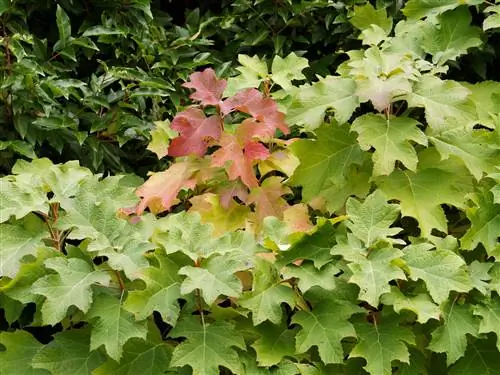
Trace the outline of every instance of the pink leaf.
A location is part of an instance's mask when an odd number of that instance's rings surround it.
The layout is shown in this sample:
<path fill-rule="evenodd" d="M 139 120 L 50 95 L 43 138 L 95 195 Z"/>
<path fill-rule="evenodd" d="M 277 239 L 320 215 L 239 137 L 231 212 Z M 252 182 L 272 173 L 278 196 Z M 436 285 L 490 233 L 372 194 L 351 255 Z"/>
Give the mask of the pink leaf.
<path fill-rule="evenodd" d="M 191 99 L 200 101 L 204 105 L 217 105 L 220 101 L 227 84 L 227 81 L 222 79 L 218 79 L 213 69 L 208 68 L 200 72 L 195 72 L 190 75 L 190 82 L 184 83 L 184 87 L 193 89 L 196 91 L 190 95 Z"/>
<path fill-rule="evenodd" d="M 217 114 L 206 118 L 204 112 L 198 108 L 190 108 L 185 111 L 181 112 L 175 116 L 170 127 L 179 132 L 181 135 L 173 139 L 168 149 L 168 155 L 176 157 L 185 156 L 192 154 L 199 156 L 203 156 L 206 152 L 211 139 L 219 140 L 221 133 L 221 119 Z"/>
<path fill-rule="evenodd" d="M 247 125 L 251 131 L 255 136 L 263 135 L 270 136 L 274 135 L 276 129 L 280 129 L 285 134 L 289 134 L 289 129 L 285 122 L 285 115 L 279 111 L 277 104 L 272 98 L 264 97 L 261 92 L 253 88 L 240 91 L 235 95 L 223 101 L 220 106 L 222 113 L 226 115 L 236 110 L 249 114 L 253 117 L 254 121 L 251 126 Z"/>

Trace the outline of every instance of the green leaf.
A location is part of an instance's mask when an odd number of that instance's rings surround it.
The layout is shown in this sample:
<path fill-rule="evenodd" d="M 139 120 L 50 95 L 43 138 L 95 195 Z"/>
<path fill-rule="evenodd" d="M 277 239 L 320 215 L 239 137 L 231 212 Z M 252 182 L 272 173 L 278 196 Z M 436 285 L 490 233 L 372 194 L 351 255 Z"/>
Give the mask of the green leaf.
<path fill-rule="evenodd" d="M 301 73 L 305 68 L 310 67 L 307 58 L 299 57 L 293 52 L 284 58 L 277 55 L 274 57 L 272 65 L 272 80 L 286 90 L 292 90 L 293 87 L 292 82 L 294 80 L 302 80 L 307 78 Z"/>
<path fill-rule="evenodd" d="M 474 314 L 482 317 L 479 327 L 479 333 L 485 333 L 494 332 L 497 337 L 497 347 L 500 352 L 500 301 L 499 297 L 493 297 L 493 299 L 485 301 L 485 303 L 474 307 Z"/>
<path fill-rule="evenodd" d="M 39 342 L 28 332 L 21 330 L 17 330 L 12 332 L 0 332 L 0 344 L 5 347 L 5 350 L 0 351 L 0 374 L 45 375 L 51 374 L 50 372 L 40 369 L 34 369 L 31 364 L 33 358 L 38 351 L 44 346 Z"/>
<path fill-rule="evenodd" d="M 450 370 L 449 375 L 469 375 L 472 373 L 483 374 L 500 375 L 500 359 L 498 354 L 498 350 L 495 346 L 494 338 L 491 337 L 486 340 L 476 340 L 470 343 L 465 354 Z"/>
<path fill-rule="evenodd" d="M 132 375 L 136 374 L 147 375 L 156 375 L 163 374 L 168 370 L 170 361 L 171 354 L 165 342 L 155 342 L 145 341 L 138 339 L 131 339 L 123 346 L 123 357 L 119 363 L 109 359 L 102 365 L 93 371 L 92 375 Z"/>
<path fill-rule="evenodd" d="M 65 318 L 67 309 L 71 306 L 75 306 L 83 312 L 87 312 L 92 302 L 92 293 L 91 285 L 98 284 L 106 286 L 110 283 L 110 276 L 102 271 L 94 271 L 93 267 L 83 260 L 76 258 L 69 259 L 58 257 L 45 260 L 45 266 L 57 272 L 57 274 L 49 274 L 38 280 L 34 283 L 32 289 L 33 293 L 45 296 L 46 298 L 41 310 L 44 324 L 56 324 Z"/>
<path fill-rule="evenodd" d="M 187 276 L 181 284 L 181 294 L 188 294 L 192 292 L 196 289 L 199 289 L 205 301 L 208 305 L 212 305 L 221 294 L 228 297 L 239 297 L 242 291 L 242 287 L 240 279 L 234 274 L 238 271 L 243 271 L 251 267 L 249 260 L 239 254 L 232 253 L 225 255 L 216 255 L 202 261 L 199 267 L 187 266 L 183 267 L 179 270 L 179 274 Z"/>
<path fill-rule="evenodd" d="M 372 307 L 377 307 L 379 303 L 379 298 L 382 294 L 390 292 L 389 282 L 395 279 L 406 280 L 404 272 L 392 263 L 404 254 L 400 251 L 393 248 L 384 248 L 371 251 L 366 259 L 348 264 L 349 269 L 353 272 L 348 282 L 356 284 L 360 287 L 359 299 L 368 302 Z"/>
<path fill-rule="evenodd" d="M 0 151 L 8 149 L 21 155 L 30 158 L 36 158 L 36 154 L 34 151 L 33 146 L 26 142 L 17 140 L 12 140 L 14 141 L 0 141 Z"/>
<path fill-rule="evenodd" d="M 200 317 L 193 316 L 179 321 L 177 325 L 170 331 L 169 336 L 174 338 L 179 337 L 184 337 L 187 339 L 176 347 L 172 356 L 171 366 L 176 367 L 181 367 L 187 365 L 191 367 L 193 371 L 193 375 L 219 375 L 219 366 L 223 366 L 237 374 L 240 373 L 241 365 L 237 353 L 234 348 L 245 349 L 245 344 L 242 337 L 235 330 L 231 324 L 227 322 L 217 322 L 210 324 L 200 322 Z"/>
<path fill-rule="evenodd" d="M 331 263 L 324 266 L 319 270 L 310 262 L 305 262 L 300 265 L 301 266 L 289 265 L 282 271 L 283 278 L 288 279 L 293 277 L 298 279 L 298 286 L 303 294 L 313 287 L 318 286 L 326 290 L 333 290 L 335 287 L 335 275 L 341 271 Z"/>
<path fill-rule="evenodd" d="M 462 129 L 446 133 L 446 132 L 429 137 L 430 141 L 434 144 L 444 160 L 452 156 L 459 158 L 478 181 L 482 178 L 483 174 L 493 173 L 500 157 L 500 147 L 496 145 L 499 134 L 485 130 L 477 130 L 469 131 Z"/>
<path fill-rule="evenodd" d="M 170 141 L 173 138 L 178 134 L 170 128 L 170 122 L 167 120 L 163 121 L 156 121 L 155 124 L 156 128 L 150 132 L 151 136 L 151 140 L 147 147 L 147 149 L 153 152 L 157 155 L 158 159 L 162 158 L 168 154 L 168 149 Z"/>
<path fill-rule="evenodd" d="M 70 161 L 64 164 L 59 164 L 55 165 L 47 158 L 33 160 L 29 163 L 23 160 L 19 160 L 13 168 L 13 173 L 18 174 L 20 178 L 29 178 L 32 184 L 42 186 L 44 190 L 48 190 L 54 193 L 54 197 L 52 197 L 51 202 L 58 202 L 63 198 L 68 198 L 76 194 L 84 180 L 91 178 L 92 174 L 90 170 L 80 166 L 78 161 Z"/>
<path fill-rule="evenodd" d="M 23 263 L 20 268 L 15 277 L 7 282 L 5 278 L 1 284 L 0 282 L 0 292 L 4 293 L 7 296 L 24 304 L 27 304 L 34 301 L 39 302 L 43 297 L 34 294 L 32 288 L 33 283 L 38 279 L 46 275 L 47 271 L 44 265 L 45 260 L 52 257 L 56 257 L 60 254 L 52 248 L 42 247 L 37 250 L 36 261 L 28 263 Z"/>
<path fill-rule="evenodd" d="M 68 43 L 71 36 L 71 26 L 69 17 L 60 5 L 57 5 L 56 16 L 56 21 L 59 33 L 59 40 L 57 44 L 58 49 L 54 45 L 54 50 L 63 50 Z"/>
<path fill-rule="evenodd" d="M 396 161 L 401 161 L 409 170 L 416 171 L 417 164 L 418 160 L 416 152 L 410 141 L 427 146 L 427 139 L 425 135 L 417 126 L 419 122 L 413 119 L 406 117 L 384 117 L 381 115 L 367 114 L 357 118 L 353 123 L 351 129 L 355 131 L 359 134 L 358 139 L 360 145 L 363 150 L 367 151 L 374 147 L 375 151 L 373 155 L 374 167 L 374 175 L 390 175 L 394 169 Z"/>
<path fill-rule="evenodd" d="M 292 309 L 295 305 L 295 296 L 293 290 L 288 286 L 280 283 L 281 280 L 277 271 L 273 264 L 263 260 L 256 262 L 253 276 L 252 292 L 245 292 L 238 302 L 241 307 L 249 309 L 252 313 L 252 321 L 255 326 L 267 320 L 277 325 L 281 322 L 283 314 L 281 304 L 286 302 Z"/>
<path fill-rule="evenodd" d="M 326 109 L 333 108 L 335 114 L 335 118 L 339 124 L 344 124 L 349 120 L 352 114 L 359 104 L 359 100 L 355 94 L 356 86 L 355 82 L 349 78 L 343 78 L 335 76 L 328 76 L 311 85 L 300 86 L 300 90 L 286 110 L 287 122 L 291 125 L 302 125 L 308 130 L 312 130 L 316 129 L 323 123 Z"/>
<path fill-rule="evenodd" d="M 486 8 L 483 12 L 486 13 L 490 12 L 494 14 L 487 15 L 489 16 L 484 20 L 483 25 L 483 30 L 485 31 L 491 29 L 500 28 L 500 5 L 491 5 Z"/>
<path fill-rule="evenodd" d="M 0 3 L 0 15 L 1 15 L 8 10 L 9 10 L 10 6 L 10 0 L 1 0 Z"/>
<path fill-rule="evenodd" d="M 447 300 L 451 291 L 463 292 L 465 293 L 472 289 L 473 286 L 464 261 L 460 256 L 449 250 L 442 249 L 432 250 L 432 245 L 423 243 L 418 245 L 411 245 L 405 248 L 403 258 L 409 271 L 409 278 L 415 281 L 421 279 L 426 283 L 427 290 L 435 302 L 440 304 Z"/>
<path fill-rule="evenodd" d="M 376 46 L 375 45 L 363 52 L 354 50 L 348 53 L 350 59 L 341 65 L 337 70 L 344 76 L 353 77 L 356 83 L 356 94 L 359 98 L 360 102 L 370 101 L 376 110 L 380 112 L 390 110 L 391 103 L 405 98 L 412 90 L 412 84 L 417 76 L 421 75 L 415 67 L 410 54 L 404 53 L 393 53 L 383 50 Z"/>
<path fill-rule="evenodd" d="M 388 204 L 384 194 L 379 190 L 376 191 L 367 197 L 362 203 L 353 198 L 349 198 L 346 204 L 346 209 L 348 216 L 347 226 L 356 237 L 364 242 L 366 247 L 370 247 L 380 241 L 394 243 L 405 244 L 403 240 L 390 238 L 401 232 L 402 228 L 394 227 L 390 227 L 399 216 L 399 206 L 396 204 Z"/>
<path fill-rule="evenodd" d="M 498 241 L 498 237 L 500 232 L 500 204 L 494 203 L 494 197 L 492 191 L 483 191 L 479 192 L 472 197 L 474 205 L 470 207 L 466 210 L 467 216 L 471 222 L 471 226 L 460 240 L 463 248 L 471 250 L 475 249 L 481 242 L 490 256 L 500 257 L 500 245 Z"/>
<path fill-rule="evenodd" d="M 211 224 L 203 224 L 198 213 L 192 213 L 182 212 L 177 214 L 169 215 L 157 221 L 155 230 L 152 237 L 154 243 L 164 248 L 167 254 L 172 254 L 176 252 L 181 252 L 187 255 L 195 261 L 199 258 L 204 258 L 209 256 L 213 253 L 217 253 L 216 247 L 214 249 L 215 240 L 212 236 L 213 228 Z"/>
<path fill-rule="evenodd" d="M 495 128 L 499 122 L 499 117 L 498 109 L 500 106 L 500 83 L 493 81 L 485 81 L 472 84 L 465 82 L 461 82 L 461 85 L 471 91 L 469 98 L 474 104 L 478 118 L 478 122 L 482 125 L 491 129 L 495 129 Z"/>
<path fill-rule="evenodd" d="M 122 356 L 123 350 L 123 346 L 130 338 L 137 338 L 146 339 L 147 330 L 145 321 L 141 322 L 137 322 L 131 314 L 123 309 L 120 296 L 113 296 L 104 293 L 95 295 L 91 309 L 88 311 L 87 316 L 91 321 L 92 327 L 91 335 L 90 350 L 95 350 L 103 346 L 110 357 L 119 363 Z"/>
<path fill-rule="evenodd" d="M 318 304 L 313 307 L 311 311 L 300 311 L 293 315 L 292 319 L 292 323 L 300 325 L 302 328 L 296 336 L 296 349 L 298 353 L 303 353 L 313 346 L 317 347 L 322 360 L 324 364 L 337 363 L 343 363 L 344 357 L 344 352 L 342 347 L 341 340 L 347 337 L 356 337 L 356 333 L 351 323 L 347 320 L 353 314 L 353 310 L 345 307 L 341 304 L 337 303 L 335 299 L 330 299 Z"/>
<path fill-rule="evenodd" d="M 473 287 L 484 295 L 490 295 L 490 284 L 486 281 L 490 281 L 492 278 L 489 274 L 490 269 L 493 267 L 493 263 L 485 263 L 475 260 L 468 265 L 468 269 L 473 286 Z"/>
<path fill-rule="evenodd" d="M 475 5 L 480 4 L 484 1 L 480 0 L 463 0 L 459 1 L 455 0 L 409 0 L 406 4 L 403 10 L 404 15 L 410 18 L 414 18 L 419 19 L 421 18 L 434 16 L 456 8 L 463 4 Z"/>
<path fill-rule="evenodd" d="M 461 177 L 445 170 L 436 168 L 421 168 L 415 173 L 411 171 L 394 171 L 390 176 L 379 178 L 379 188 L 385 195 L 389 199 L 397 199 L 400 203 L 401 212 L 403 216 L 411 216 L 417 220 L 423 237 L 428 237 L 434 227 L 444 233 L 448 233 L 447 222 L 441 204 L 449 204 L 458 207 L 463 207 L 465 198 Z"/>
<path fill-rule="evenodd" d="M 334 259 L 331 256 L 330 252 L 335 243 L 335 230 L 330 222 L 324 222 L 326 223 L 319 224 L 315 232 L 307 234 L 285 251 L 281 251 L 277 259 L 277 264 L 280 266 L 285 266 L 300 259 L 306 259 L 311 260 L 316 268 L 320 269 Z"/>
<path fill-rule="evenodd" d="M 82 375 L 91 375 L 92 371 L 101 365 L 105 360 L 105 356 L 101 353 L 97 351 L 90 351 L 90 333 L 88 329 L 75 329 L 55 334 L 53 341 L 43 346 L 33 358 L 32 364 L 33 368 L 46 369 L 53 375 L 65 375 L 69 374 Z"/>
<path fill-rule="evenodd" d="M 43 221 L 34 215 L 28 215 L 23 220 L 12 224 L 0 224 L 0 276 L 14 278 L 18 272 L 22 264 L 23 259 L 30 255 L 35 256 L 38 249 L 44 246 L 42 240 L 50 235 Z"/>
<path fill-rule="evenodd" d="M 355 324 L 355 328 L 358 338 L 358 342 L 349 355 L 350 358 L 355 357 L 365 358 L 367 363 L 364 367 L 371 375 L 392 375 L 391 362 L 395 360 L 405 363 L 409 363 L 409 353 L 406 343 L 411 345 L 415 343 L 415 338 L 413 332 L 409 329 L 399 324 L 399 319 L 394 315 L 383 314 L 380 317 L 375 315 L 374 319 L 380 319 L 370 323 L 365 319 L 361 319 Z"/>
<path fill-rule="evenodd" d="M 289 329 L 284 325 L 279 326 L 266 322 L 256 328 L 257 333 L 261 336 L 252 345 L 256 352 L 258 365 L 267 367 L 279 364 L 284 357 L 292 357 L 295 353 L 294 339 L 296 334 L 296 329 Z"/>
<path fill-rule="evenodd" d="M 381 302 L 386 305 L 392 305 L 394 310 L 399 313 L 403 310 L 407 310 L 411 311 L 417 315 L 417 321 L 422 324 L 424 324 L 431 319 L 440 320 L 440 307 L 433 303 L 429 296 L 425 293 L 420 293 L 409 296 L 404 295 L 397 287 L 391 287 L 390 293 L 384 294 L 381 298 Z"/>
<path fill-rule="evenodd" d="M 477 337 L 479 326 L 479 318 L 474 316 L 470 305 L 460 305 L 457 303 L 448 301 L 442 305 L 443 325 L 432 332 L 432 339 L 428 347 L 429 349 L 439 353 L 446 353 L 448 366 L 456 362 L 459 358 L 463 357 L 467 347 L 467 334 Z"/>
<path fill-rule="evenodd" d="M 385 35 L 389 34 L 392 29 L 392 20 L 387 17 L 386 8 L 376 9 L 369 3 L 360 6 L 354 6 L 353 15 L 349 20 L 352 25 L 358 29 L 363 31 L 369 28 L 373 25 L 380 27 L 385 33 Z"/>
<path fill-rule="evenodd" d="M 20 177 L 8 176 L 0 179 L 0 202 L 2 202 L 0 209 L 0 223 L 4 223 L 13 215 L 16 219 L 20 219 L 33 211 L 38 211 L 46 213 L 48 209 L 48 201 L 46 192 L 38 187 L 34 187 L 31 178 L 24 176 Z"/>
<path fill-rule="evenodd" d="M 227 86 L 224 92 L 224 96 L 231 96 L 235 94 L 239 91 L 246 88 L 258 88 L 268 74 L 268 69 L 266 61 L 261 59 L 256 55 L 252 57 L 242 54 L 238 54 L 238 62 L 242 65 L 236 68 L 240 73 L 240 75 L 228 79 Z"/>
<path fill-rule="evenodd" d="M 475 47 L 479 47 L 482 43 L 481 36 L 482 32 L 480 28 L 470 26 L 472 17 L 467 7 L 460 7 L 454 10 L 446 12 L 438 17 L 438 24 L 427 30 L 423 40 L 422 46 L 425 51 L 433 56 L 433 63 L 440 65 L 444 64 L 450 60 L 455 61 L 458 57 L 467 53 L 468 49 Z"/>
<path fill-rule="evenodd" d="M 433 131 L 438 132 L 456 128 L 464 128 L 471 129 L 477 123 L 476 112 L 473 102 L 468 99 L 470 92 L 468 89 L 457 82 L 448 80 L 442 80 L 435 76 L 427 74 L 422 76 L 414 87 L 412 92 L 408 95 L 407 99 L 409 107 L 421 107 L 425 108 L 425 115 L 428 124 Z"/>
<path fill-rule="evenodd" d="M 290 147 L 295 156 L 299 158 L 300 164 L 295 171 L 289 180 L 289 185 L 299 185 L 303 187 L 302 196 L 304 201 L 309 201 L 321 194 L 322 192 L 330 187 L 332 183 L 339 183 L 345 180 L 349 177 L 349 171 L 352 165 L 361 165 L 364 159 L 364 155 L 357 142 L 355 134 L 350 133 L 347 126 L 338 127 L 334 124 L 330 125 L 325 124 L 316 130 L 317 137 L 315 140 L 307 139 L 296 140 Z"/>
<path fill-rule="evenodd" d="M 171 258 L 158 254 L 156 256 L 160 267 L 149 267 L 145 268 L 140 271 L 140 279 L 146 283 L 146 288 L 143 290 L 134 290 L 129 292 L 124 304 L 124 308 L 134 314 L 137 320 L 143 320 L 152 315 L 154 311 L 158 311 L 165 322 L 173 326 L 177 320 L 180 310 L 177 300 L 181 298 L 180 287 L 181 278 L 178 275 L 179 266 Z"/>

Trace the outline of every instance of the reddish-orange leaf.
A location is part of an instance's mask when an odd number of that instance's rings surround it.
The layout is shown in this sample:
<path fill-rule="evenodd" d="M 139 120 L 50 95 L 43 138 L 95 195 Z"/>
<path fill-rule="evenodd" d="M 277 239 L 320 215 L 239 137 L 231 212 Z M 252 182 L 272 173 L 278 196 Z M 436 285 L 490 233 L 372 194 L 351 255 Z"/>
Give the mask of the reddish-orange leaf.
<path fill-rule="evenodd" d="M 222 79 L 218 79 L 213 69 L 208 68 L 200 72 L 196 72 L 190 75 L 190 82 L 184 83 L 182 86 L 196 90 L 190 96 L 191 99 L 200 101 L 204 105 L 217 105 L 220 101 L 227 84 L 227 81 Z"/>
<path fill-rule="evenodd" d="M 221 167 L 225 167 L 230 180 L 234 180 L 239 177 L 244 184 L 250 188 L 258 186 L 258 182 L 255 176 L 253 166 L 254 160 L 265 160 L 270 154 L 265 146 L 257 142 L 251 142 L 243 147 L 234 135 L 225 133 L 222 136 L 219 143 L 221 147 L 212 156 L 212 166 Z"/>
<path fill-rule="evenodd" d="M 290 194 L 290 190 L 282 184 L 282 177 L 273 176 L 266 179 L 261 186 L 252 189 L 247 201 L 249 203 L 255 203 L 256 223 L 262 223 L 265 217 L 272 216 L 278 217 L 279 219 L 283 219 L 283 212 L 290 207 L 287 202 L 281 197 L 286 194 Z"/>
<path fill-rule="evenodd" d="M 168 155 L 176 157 L 191 155 L 203 156 L 206 152 L 211 139 L 219 140 L 221 133 L 221 119 L 218 115 L 214 115 L 207 118 L 202 110 L 198 108 L 190 108 L 185 111 L 178 113 L 174 118 L 171 124 L 171 128 L 179 132 L 179 136 L 173 139 L 168 149 Z"/>
<path fill-rule="evenodd" d="M 153 174 L 142 186 L 137 189 L 136 195 L 142 198 L 135 211 L 139 216 L 148 206 L 150 211 L 156 214 L 169 210 L 176 202 L 179 191 L 184 188 L 194 188 L 196 182 L 194 175 L 199 168 L 191 162 L 179 162 L 170 166 L 167 170 Z"/>
<path fill-rule="evenodd" d="M 225 115 L 237 110 L 251 115 L 255 121 L 253 123 L 248 122 L 245 130 L 254 136 L 271 136 L 275 134 L 276 129 L 280 129 L 284 134 L 289 134 L 289 129 L 285 122 L 285 115 L 279 111 L 277 104 L 273 99 L 266 97 L 259 91 L 253 88 L 239 91 L 236 95 L 223 101 L 220 106 L 222 113 Z"/>

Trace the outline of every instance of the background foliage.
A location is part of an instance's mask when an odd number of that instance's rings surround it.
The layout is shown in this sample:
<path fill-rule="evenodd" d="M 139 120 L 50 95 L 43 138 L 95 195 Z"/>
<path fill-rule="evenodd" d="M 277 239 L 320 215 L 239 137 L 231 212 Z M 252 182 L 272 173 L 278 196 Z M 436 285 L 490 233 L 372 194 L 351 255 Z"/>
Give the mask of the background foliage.
<path fill-rule="evenodd" d="M 5 1 L 0 1 L 4 66 L 0 91 L 2 102 L 0 152 L 4 176 L 0 180 L 0 374 L 330 374 L 497 374 L 499 366 L 499 330 L 500 138 L 500 84 L 495 62 L 499 52 L 500 4 L 480 1 L 232 1 L 171 3 L 140 0 L 107 1 Z"/>

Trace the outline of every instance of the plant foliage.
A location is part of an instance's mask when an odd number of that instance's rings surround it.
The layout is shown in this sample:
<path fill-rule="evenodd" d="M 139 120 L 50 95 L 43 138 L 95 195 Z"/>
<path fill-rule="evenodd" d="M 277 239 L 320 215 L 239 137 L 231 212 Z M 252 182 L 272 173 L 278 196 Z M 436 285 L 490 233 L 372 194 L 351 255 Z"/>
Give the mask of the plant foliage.
<path fill-rule="evenodd" d="M 167 163 L 165 169 L 151 173 L 146 180 L 127 174 L 103 177 L 72 161 L 54 164 L 46 158 L 18 161 L 7 176 L 0 178 L 0 304 L 3 329 L 0 333 L 0 373 L 53 374 L 288 374 L 443 374 L 498 373 L 500 353 L 500 265 L 500 135 L 500 83 L 492 80 L 471 79 L 456 72 L 465 59 L 486 54 L 499 29 L 494 5 L 476 1 L 437 1 L 409 0 L 400 8 L 364 2 L 345 9 L 345 22 L 357 29 L 358 48 L 348 49 L 343 63 L 311 80 L 309 60 L 294 51 L 271 59 L 240 54 L 234 76 L 223 80 L 212 67 L 193 72 L 182 86 L 191 93 L 170 121 L 156 122 L 148 148 Z M 60 56 L 70 56 L 77 50 L 62 7 L 57 10 Z M 150 16 L 142 1 L 129 3 L 144 17 Z M 98 28 L 80 37 L 114 36 Z"/>

